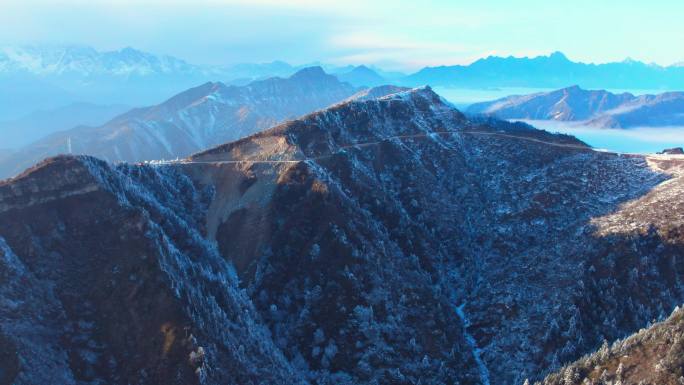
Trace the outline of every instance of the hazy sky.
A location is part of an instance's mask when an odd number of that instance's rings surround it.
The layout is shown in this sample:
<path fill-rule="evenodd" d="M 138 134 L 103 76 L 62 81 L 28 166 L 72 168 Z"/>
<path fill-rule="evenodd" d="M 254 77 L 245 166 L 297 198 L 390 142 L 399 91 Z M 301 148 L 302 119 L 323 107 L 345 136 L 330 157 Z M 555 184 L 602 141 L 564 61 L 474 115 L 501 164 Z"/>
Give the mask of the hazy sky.
<path fill-rule="evenodd" d="M 426 65 L 462 64 L 490 54 L 522 56 L 545 54 L 559 50 L 574 60 L 589 62 L 620 61 L 627 57 L 667 65 L 684 60 L 684 0 L 568 0 L 564 1 L 518 0 L 438 0 L 426 1 L 370 0 L 325 1 L 225 0 L 0 0 L 0 44 L 86 44 L 102 50 L 116 49 L 129 46 L 153 52 L 178 56 L 190 62 L 215 64 L 270 61 L 276 59 L 301 64 L 317 61 L 336 64 L 375 64 L 389 68 L 407 70 Z"/>

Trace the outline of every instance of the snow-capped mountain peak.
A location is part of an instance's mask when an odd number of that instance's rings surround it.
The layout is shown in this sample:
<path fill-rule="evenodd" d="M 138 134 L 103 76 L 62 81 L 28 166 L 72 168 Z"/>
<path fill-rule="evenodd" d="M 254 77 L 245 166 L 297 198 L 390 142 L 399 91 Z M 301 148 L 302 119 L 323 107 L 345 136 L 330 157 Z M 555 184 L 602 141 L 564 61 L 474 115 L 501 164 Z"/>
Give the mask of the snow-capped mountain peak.
<path fill-rule="evenodd" d="M 42 76 L 51 75 L 76 74 L 85 75 L 138 75 L 165 74 L 179 71 L 184 72 L 199 71 L 197 67 L 190 65 L 182 60 L 168 56 L 160 56 L 148 53 L 129 47 L 113 51 L 99 51 L 87 46 L 71 45 L 67 46 L 37 46 L 5 47 L 0 50 L 0 61 L 5 63 L 0 69 L 5 71 L 18 70 Z"/>

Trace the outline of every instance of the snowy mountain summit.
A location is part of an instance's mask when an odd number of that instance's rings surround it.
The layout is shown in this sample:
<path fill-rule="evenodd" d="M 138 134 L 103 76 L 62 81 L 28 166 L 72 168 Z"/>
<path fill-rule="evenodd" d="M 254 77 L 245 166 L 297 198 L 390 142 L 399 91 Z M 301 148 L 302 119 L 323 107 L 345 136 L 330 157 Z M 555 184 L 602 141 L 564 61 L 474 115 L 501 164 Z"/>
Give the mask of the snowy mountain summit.
<path fill-rule="evenodd" d="M 199 67 L 191 65 L 182 60 L 169 56 L 158 56 L 128 47 L 115 51 L 98 51 L 91 47 L 85 46 L 27 46 L 25 47 L 5 47 L 0 49 L 0 72 L 23 71 L 38 75 L 57 75 L 78 74 L 82 76 L 112 75 L 119 76 L 129 76 L 136 75 L 143 76 L 155 74 L 190 73 L 202 71 Z"/>

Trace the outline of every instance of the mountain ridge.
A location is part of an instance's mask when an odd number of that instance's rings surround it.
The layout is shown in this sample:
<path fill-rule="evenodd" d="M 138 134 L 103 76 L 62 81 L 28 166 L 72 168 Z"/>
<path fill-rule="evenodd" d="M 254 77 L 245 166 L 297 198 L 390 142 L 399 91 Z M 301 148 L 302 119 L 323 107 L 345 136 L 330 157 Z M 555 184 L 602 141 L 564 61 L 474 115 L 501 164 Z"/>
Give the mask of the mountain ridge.
<path fill-rule="evenodd" d="M 383 85 L 388 83 L 386 79 L 372 69 L 364 65 L 355 66 L 351 71 L 337 74 L 335 75 L 341 80 L 357 86 L 373 87 Z"/>
<path fill-rule="evenodd" d="M 496 87 L 561 88 L 573 83 L 586 88 L 641 89 L 654 89 L 675 90 L 684 88 L 684 71 L 681 67 L 652 65 L 636 61 L 628 61 L 596 64 L 590 63 L 574 62 L 558 51 L 546 56 L 528 57 L 501 57 L 495 56 L 479 59 L 468 65 L 462 65 L 427 67 L 403 79 L 401 84 L 410 85 L 429 84 L 433 86 L 445 86 L 469 88 Z"/>
<path fill-rule="evenodd" d="M 279 61 L 267 63 L 247 63 L 228 65 L 204 65 L 191 63 L 171 56 L 153 54 L 129 47 L 111 51 L 100 51 L 88 46 L 10 46 L 0 49 L 0 82 L 8 88 L 18 82 L 22 92 L 14 95 L 0 106 L 0 120 L 13 119 L 34 111 L 36 107 L 43 109 L 60 108 L 65 104 L 85 101 L 97 104 L 149 105 L 196 85 L 208 81 L 222 81 L 230 84 L 245 85 L 249 82 L 275 76 L 286 77 L 311 64 L 294 65 Z M 449 65 L 422 68 L 411 74 L 385 72 L 376 67 L 371 68 L 365 65 L 343 67 L 326 65 L 328 71 L 357 86 L 374 86 L 389 82 L 398 85 L 412 87 L 423 85 L 469 88 L 502 87 L 560 88 L 574 83 L 587 88 L 636 89 L 684 89 L 684 67 L 651 65 L 632 60 L 620 62 L 596 64 L 570 61 L 564 54 L 557 52 L 546 56 L 528 57 L 503 57 L 491 56 L 479 59 L 467 65 Z"/>
<path fill-rule="evenodd" d="M 289 78 L 271 78 L 253 82 L 245 86 L 230 86 L 220 82 L 208 82 L 184 91 L 155 106 L 136 108 L 124 113 L 97 127 L 78 127 L 65 131 L 52 134 L 17 151 L 2 163 L 2 175 L 7 176 L 17 172 L 44 157 L 68 152 L 69 148 L 74 152 L 95 155 L 110 161 L 138 161 L 184 157 L 209 146 L 232 140 L 270 126 L 280 121 L 331 105 L 354 95 L 360 89 L 339 81 L 336 77 L 325 73 L 320 67 L 311 67 L 299 71 Z"/>
<path fill-rule="evenodd" d="M 684 125 L 684 116 L 680 112 L 684 105 L 684 92 L 668 92 L 656 95 L 644 95 L 636 96 L 630 93 L 615 94 L 604 90 L 586 90 L 574 86 L 553 91 L 519 96 L 511 96 L 489 102 L 475 103 L 467 109 L 467 113 L 491 115 L 506 119 L 551 120 L 571 122 L 583 125 L 607 128 L 651 127 Z"/>

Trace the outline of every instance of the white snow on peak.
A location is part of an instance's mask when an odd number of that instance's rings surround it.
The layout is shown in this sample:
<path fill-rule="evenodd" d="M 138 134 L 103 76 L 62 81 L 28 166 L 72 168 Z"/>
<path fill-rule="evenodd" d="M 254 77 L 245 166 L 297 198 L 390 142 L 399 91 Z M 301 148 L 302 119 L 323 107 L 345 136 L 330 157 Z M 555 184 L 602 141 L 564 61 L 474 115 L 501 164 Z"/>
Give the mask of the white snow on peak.
<path fill-rule="evenodd" d="M 99 51 L 87 46 L 6 46 L 0 48 L 0 71 L 24 71 L 38 75 L 56 75 L 72 73 L 91 75 L 103 74 L 120 76 L 135 75 L 165 74 L 182 72 L 189 73 L 201 70 L 197 67 L 189 64 L 179 59 L 168 56 L 160 56 L 144 52 L 128 47 L 115 51 Z"/>

